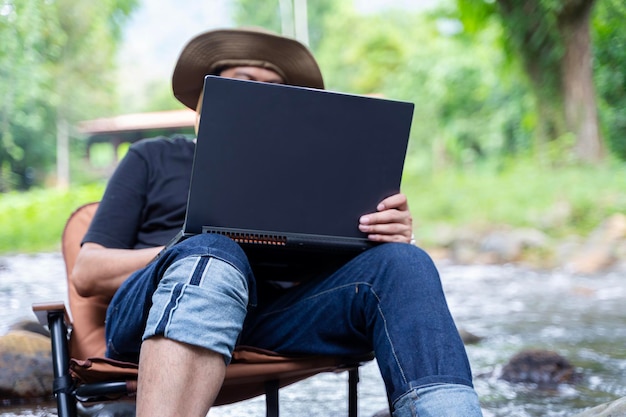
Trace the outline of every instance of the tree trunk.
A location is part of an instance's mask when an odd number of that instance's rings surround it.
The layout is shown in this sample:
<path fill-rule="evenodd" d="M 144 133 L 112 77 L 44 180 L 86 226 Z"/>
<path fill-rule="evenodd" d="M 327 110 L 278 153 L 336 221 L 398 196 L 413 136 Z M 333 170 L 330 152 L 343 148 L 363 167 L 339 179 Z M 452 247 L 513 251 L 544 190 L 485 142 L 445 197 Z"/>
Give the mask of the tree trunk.
<path fill-rule="evenodd" d="M 592 71 L 592 58 L 590 32 L 590 20 L 594 0 L 569 2 L 569 5 L 577 5 L 559 15 L 559 29 L 562 35 L 564 50 L 564 54 L 561 61 L 561 75 L 563 94 L 566 128 L 575 135 L 576 140 L 574 148 L 574 152 L 579 160 L 593 163 L 601 161 L 605 155 L 605 151 L 600 133 Z"/>
<path fill-rule="evenodd" d="M 540 0 L 497 0 L 506 31 L 514 46 L 520 54 L 534 91 L 538 109 L 537 144 L 540 154 L 546 141 L 555 139 L 566 133 L 572 133 L 576 139 L 572 151 L 576 159 L 592 163 L 601 161 L 604 156 L 604 147 L 600 136 L 594 86 L 593 85 L 590 28 L 591 14 L 595 0 L 560 0 L 560 7 L 557 11 L 546 7 L 547 2 Z"/>
<path fill-rule="evenodd" d="M 563 107 L 563 92 L 560 79 L 560 59 L 555 52 L 558 47 L 560 34 L 556 33 L 556 28 L 552 28 L 550 16 L 543 8 L 541 0 L 497 0 L 501 17 L 510 45 L 519 55 L 532 89 L 536 105 L 537 124 L 535 130 L 535 149 L 539 158 L 544 160 L 548 155 L 547 144 L 551 141 L 562 136 L 567 132 Z"/>

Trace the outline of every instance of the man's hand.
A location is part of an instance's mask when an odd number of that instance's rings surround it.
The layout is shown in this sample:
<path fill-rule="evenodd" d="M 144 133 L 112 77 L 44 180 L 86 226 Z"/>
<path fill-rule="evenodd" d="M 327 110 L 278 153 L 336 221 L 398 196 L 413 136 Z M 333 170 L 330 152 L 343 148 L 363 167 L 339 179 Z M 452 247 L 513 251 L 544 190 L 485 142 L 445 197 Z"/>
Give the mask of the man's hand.
<path fill-rule="evenodd" d="M 377 212 L 365 215 L 360 218 L 359 225 L 359 229 L 363 232 L 368 234 L 368 239 L 378 242 L 402 242 L 407 243 L 411 242 L 413 232 L 412 225 L 412 217 L 409 210 L 407 198 L 404 194 L 396 194 L 383 200 L 377 207 Z"/>

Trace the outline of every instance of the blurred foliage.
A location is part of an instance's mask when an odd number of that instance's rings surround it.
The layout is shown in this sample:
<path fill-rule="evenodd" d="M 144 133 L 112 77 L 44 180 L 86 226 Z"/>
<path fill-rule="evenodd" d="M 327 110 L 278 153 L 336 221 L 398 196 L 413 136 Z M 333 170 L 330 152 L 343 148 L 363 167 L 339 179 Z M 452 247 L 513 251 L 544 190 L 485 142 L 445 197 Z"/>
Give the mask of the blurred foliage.
<path fill-rule="evenodd" d="M 15 189 L 25 189 L 35 183 L 41 183 L 54 162 L 57 121 L 75 122 L 82 119 L 111 112 L 114 101 L 114 61 L 116 49 L 121 39 L 121 31 L 126 18 L 137 4 L 137 0 L 105 0 L 97 2 L 66 0 L 47 1 L 35 0 L 0 0 L 0 152 L 0 192 Z"/>
<path fill-rule="evenodd" d="M 0 200 L 0 227 L 2 231 L 0 235 L 0 253 L 9 253 L 60 250 L 61 235 L 66 221 L 72 212 L 81 205 L 93 201 L 100 201 L 104 188 L 103 183 L 93 183 L 86 186 L 74 187 L 70 190 L 62 191 L 55 189 L 34 189 L 28 193 L 10 192 L 4 194 Z"/>
<path fill-rule="evenodd" d="M 266 0 L 261 2 L 253 0 L 238 0 L 234 2 L 234 19 L 238 26 L 247 27 L 260 27 L 277 33 L 281 33 L 281 25 L 279 0 Z"/>
<path fill-rule="evenodd" d="M 599 108 L 605 139 L 613 153 L 622 160 L 626 160 L 626 24 L 626 4 L 621 0 L 600 0 L 596 7 L 594 21 L 594 77 L 599 100 Z"/>
<path fill-rule="evenodd" d="M 410 172 L 406 173 L 403 182 L 403 188 L 409 199 L 412 213 L 416 222 L 416 233 L 425 244 L 438 241 L 437 234 L 442 228 L 468 227 L 485 231 L 500 227 L 529 228 L 541 230 L 553 239 L 564 239 L 574 236 L 587 236 L 611 215 L 626 212 L 626 165 L 613 163 L 595 166 L 567 165 L 555 170 L 546 166 L 540 166 L 525 157 L 510 161 L 494 175 L 494 168 L 488 165 L 478 165 L 465 170 L 452 169 L 429 176 L 416 175 Z"/>
<path fill-rule="evenodd" d="M 536 126 L 534 133 L 537 149 L 545 159 L 549 140 L 558 140 L 562 149 L 570 154 L 566 159 L 593 162 L 602 161 L 604 148 L 598 126 L 598 118 L 594 111 L 596 107 L 591 69 L 587 66 L 591 59 L 587 54 L 591 47 L 588 39 L 591 28 L 591 16 L 596 0 L 529 0 L 522 2 L 514 0 L 456 0 L 456 13 L 469 34 L 479 32 L 486 24 L 497 20 L 503 29 L 502 44 L 504 50 L 511 60 L 518 63 L 524 69 L 525 77 L 520 77 L 520 81 L 528 80 L 535 99 Z M 574 142 L 570 136 L 565 140 L 561 139 L 570 134 L 574 134 Z M 564 147 L 564 143 L 572 143 L 568 149 Z"/>
<path fill-rule="evenodd" d="M 281 33 L 281 19 L 280 4 L 281 0 L 234 0 L 234 19 L 238 26 L 244 27 L 249 26 L 261 27 L 272 31 L 276 33 Z M 348 5 L 348 2 L 332 0 L 309 0 L 307 3 L 307 10 L 309 41 L 312 50 L 316 50 L 322 39 L 326 37 L 324 25 L 326 18 L 336 13 L 340 13 L 342 9 Z"/>

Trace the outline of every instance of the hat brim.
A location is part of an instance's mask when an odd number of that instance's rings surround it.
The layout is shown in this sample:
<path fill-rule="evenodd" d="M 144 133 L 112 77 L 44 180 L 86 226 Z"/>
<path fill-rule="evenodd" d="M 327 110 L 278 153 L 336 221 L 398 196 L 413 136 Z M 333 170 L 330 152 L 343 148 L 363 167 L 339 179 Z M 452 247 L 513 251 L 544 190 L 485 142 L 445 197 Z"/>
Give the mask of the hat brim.
<path fill-rule="evenodd" d="M 269 68 L 274 68 L 278 69 L 286 84 L 322 89 L 324 85 L 322 74 L 316 61 L 310 51 L 302 44 L 294 40 L 269 33 L 256 30 L 240 29 L 223 29 L 203 33 L 195 37 L 184 47 L 175 66 L 172 79 L 172 86 L 175 97 L 190 109 L 196 109 L 198 99 L 202 90 L 205 76 L 209 74 L 218 75 L 213 73 L 220 62 L 255 62 L 264 64 Z"/>

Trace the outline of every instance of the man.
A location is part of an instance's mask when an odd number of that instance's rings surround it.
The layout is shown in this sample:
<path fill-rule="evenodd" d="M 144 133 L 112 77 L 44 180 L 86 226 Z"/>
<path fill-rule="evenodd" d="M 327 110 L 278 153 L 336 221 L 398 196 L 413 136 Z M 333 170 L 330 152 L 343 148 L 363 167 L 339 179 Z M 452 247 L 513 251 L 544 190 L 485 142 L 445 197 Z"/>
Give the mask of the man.
<path fill-rule="evenodd" d="M 359 227 L 371 240 L 382 243 L 342 265 L 326 265 L 288 271 L 290 281 L 303 281 L 286 289 L 272 284 L 273 276 L 255 277 L 242 249 L 228 238 L 211 234 L 192 236 L 164 252 L 155 262 L 151 262 L 183 224 L 195 143 L 179 138 L 161 138 L 134 143 L 111 178 L 77 260 L 72 279 L 81 295 L 104 294 L 113 297 L 107 313 L 107 355 L 120 360 L 139 360 L 137 416 L 205 416 L 218 392 L 236 342 L 290 354 L 359 354 L 374 350 L 395 416 L 481 416 L 465 350 L 449 312 L 435 266 L 423 251 L 411 244 L 412 220 L 404 194 L 391 195 L 359 220 Z M 264 82 L 281 83 L 318 88 L 325 86 L 317 63 L 306 47 L 290 39 L 255 30 L 220 30 L 199 34 L 184 47 L 173 73 L 173 92 L 183 104 L 195 110 L 202 95 L 203 79 L 206 74 Z"/>

